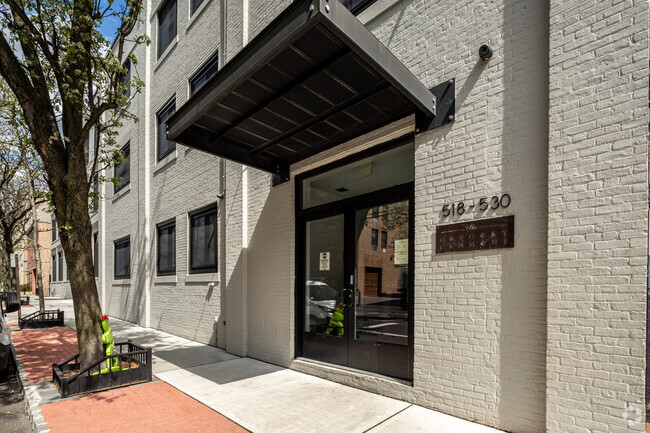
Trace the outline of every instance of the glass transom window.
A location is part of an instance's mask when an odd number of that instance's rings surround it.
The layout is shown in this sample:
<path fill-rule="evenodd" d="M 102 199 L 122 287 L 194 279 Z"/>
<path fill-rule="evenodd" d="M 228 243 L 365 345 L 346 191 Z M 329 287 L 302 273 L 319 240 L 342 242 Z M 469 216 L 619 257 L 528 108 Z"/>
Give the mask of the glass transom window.
<path fill-rule="evenodd" d="M 414 143 L 409 143 L 340 167 L 310 177 L 303 180 L 302 197 L 302 209 L 321 205 L 404 184 L 414 181 Z"/>

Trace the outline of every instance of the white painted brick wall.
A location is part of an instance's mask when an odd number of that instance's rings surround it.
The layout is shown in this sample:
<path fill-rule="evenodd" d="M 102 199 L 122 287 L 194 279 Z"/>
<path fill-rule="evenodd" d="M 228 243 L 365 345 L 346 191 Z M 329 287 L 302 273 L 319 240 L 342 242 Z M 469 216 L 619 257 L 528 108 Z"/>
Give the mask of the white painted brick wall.
<path fill-rule="evenodd" d="M 290 0 L 280 0 L 276 1 L 260 0 L 244 0 L 249 2 L 249 38 L 252 39 L 274 19 L 278 15 L 293 2 Z"/>
<path fill-rule="evenodd" d="M 271 176 L 258 170 L 251 169 L 249 173 L 249 198 L 248 299 L 248 356 L 285 366 L 294 358 L 295 321 L 294 304 L 294 243 L 295 235 L 294 226 L 294 182 L 287 182 L 275 187 L 271 187 Z"/>
<path fill-rule="evenodd" d="M 554 432 L 617 432 L 644 431 L 644 395 L 647 270 L 648 164 L 647 114 L 648 88 L 648 3 L 643 1 L 588 1 L 574 2 L 550 1 L 550 90 L 548 289 L 547 429 Z"/>
<path fill-rule="evenodd" d="M 242 246 L 242 226 L 243 222 L 242 203 L 242 165 L 231 162 L 226 162 L 225 223 L 226 230 L 225 273 L 222 278 L 222 291 L 225 290 L 225 308 L 221 315 L 225 321 L 224 329 L 226 342 L 222 347 L 230 352 L 239 355 L 245 355 L 247 348 L 243 341 L 245 314 L 243 302 L 244 298 L 244 262 Z"/>
<path fill-rule="evenodd" d="M 188 271 L 188 213 L 217 201 L 219 174 L 219 158 L 178 145 L 175 156 L 168 163 L 158 165 L 156 157 L 156 113 L 171 97 L 176 96 L 176 108 L 180 107 L 189 97 L 189 78 L 220 48 L 219 1 L 207 0 L 194 15 L 190 17 L 188 4 L 179 1 L 177 12 L 178 25 L 176 42 L 170 52 L 157 61 L 157 18 L 155 12 L 160 2 L 154 2 L 153 9 L 144 12 L 146 19 L 150 19 L 152 44 L 148 47 L 140 46 L 137 53 L 140 76 L 147 84 L 150 97 L 150 112 L 147 119 L 145 108 L 146 93 L 136 96 L 130 107 L 142 121 L 136 124 L 128 122 L 122 127 L 118 141 L 121 145 L 131 140 L 131 190 L 115 200 L 106 199 L 106 246 L 103 263 L 107 268 L 107 314 L 145 324 L 145 250 L 151 251 L 149 264 L 151 319 L 152 327 L 205 343 L 216 344 L 217 334 L 215 321 L 219 314 L 221 302 L 218 283 L 213 288 L 206 282 L 185 282 Z M 156 278 L 156 223 L 176 219 L 177 275 L 176 283 Z M 132 276 L 127 285 L 113 282 L 113 241 L 127 234 L 131 234 Z M 150 127 L 149 158 L 151 218 L 149 228 L 149 246 L 144 245 L 145 221 L 145 130 Z M 145 50 L 150 50 L 152 60 L 150 77 L 145 76 Z M 112 197 L 112 188 L 109 184 L 108 198 Z"/>

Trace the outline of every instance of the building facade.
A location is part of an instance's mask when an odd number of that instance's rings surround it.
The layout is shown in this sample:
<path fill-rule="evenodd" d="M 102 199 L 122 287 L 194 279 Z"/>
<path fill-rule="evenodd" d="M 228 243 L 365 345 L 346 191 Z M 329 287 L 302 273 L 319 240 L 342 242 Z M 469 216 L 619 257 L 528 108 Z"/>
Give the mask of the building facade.
<path fill-rule="evenodd" d="M 19 258 L 19 282 L 21 286 L 29 284 L 30 290 L 27 294 L 38 294 L 39 287 L 37 277 L 37 268 L 34 244 L 38 243 L 39 249 L 39 255 L 41 266 L 43 290 L 45 296 L 49 296 L 50 292 L 50 286 L 51 264 L 50 259 L 51 237 L 51 226 L 50 215 L 45 209 L 47 205 L 37 205 L 37 220 L 35 225 L 30 219 L 29 226 L 25 232 L 25 235 L 20 245 Z"/>
<path fill-rule="evenodd" d="M 135 32 L 149 34 L 153 44 L 130 47 L 140 61 L 129 70 L 147 85 L 128 107 L 142 121 L 123 125 L 118 140 L 129 160 L 105 175 L 124 178 L 120 185 L 101 184 L 102 199 L 93 219 L 97 282 L 105 313 L 247 356 L 414 403 L 504 430 L 521 432 L 644 431 L 648 220 L 647 65 L 648 2 L 556 1 L 431 2 L 418 0 L 240 2 L 153 0 Z M 432 89 L 435 108 L 422 103 L 420 88 Z M 65 284 L 53 277 L 52 291 L 65 294 Z M 53 241 L 59 279 L 65 270 Z"/>

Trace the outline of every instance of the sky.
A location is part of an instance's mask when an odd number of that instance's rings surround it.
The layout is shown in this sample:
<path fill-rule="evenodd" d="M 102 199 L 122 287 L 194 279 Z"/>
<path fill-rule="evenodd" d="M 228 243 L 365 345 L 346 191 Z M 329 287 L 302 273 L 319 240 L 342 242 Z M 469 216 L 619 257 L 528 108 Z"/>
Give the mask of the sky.
<path fill-rule="evenodd" d="M 116 31 L 120 24 L 119 18 L 112 16 L 110 16 L 105 19 L 99 29 L 103 36 L 111 43 L 112 43 L 115 37 Z M 125 0 L 115 0 L 112 4 L 113 10 L 118 10 L 125 4 Z M 101 0 L 101 6 L 104 7 L 109 3 L 105 0 Z"/>

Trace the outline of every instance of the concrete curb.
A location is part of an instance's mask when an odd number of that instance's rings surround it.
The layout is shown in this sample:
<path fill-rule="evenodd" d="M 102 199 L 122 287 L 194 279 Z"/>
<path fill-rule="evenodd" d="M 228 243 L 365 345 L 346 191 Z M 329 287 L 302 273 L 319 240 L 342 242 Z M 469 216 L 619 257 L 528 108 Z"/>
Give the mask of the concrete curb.
<path fill-rule="evenodd" d="M 41 399 L 37 386 L 28 380 L 26 371 L 20 358 L 12 342 L 11 349 L 16 363 L 27 412 L 34 432 L 37 433 L 49 433 L 50 429 L 43 417 L 40 405 Z"/>

